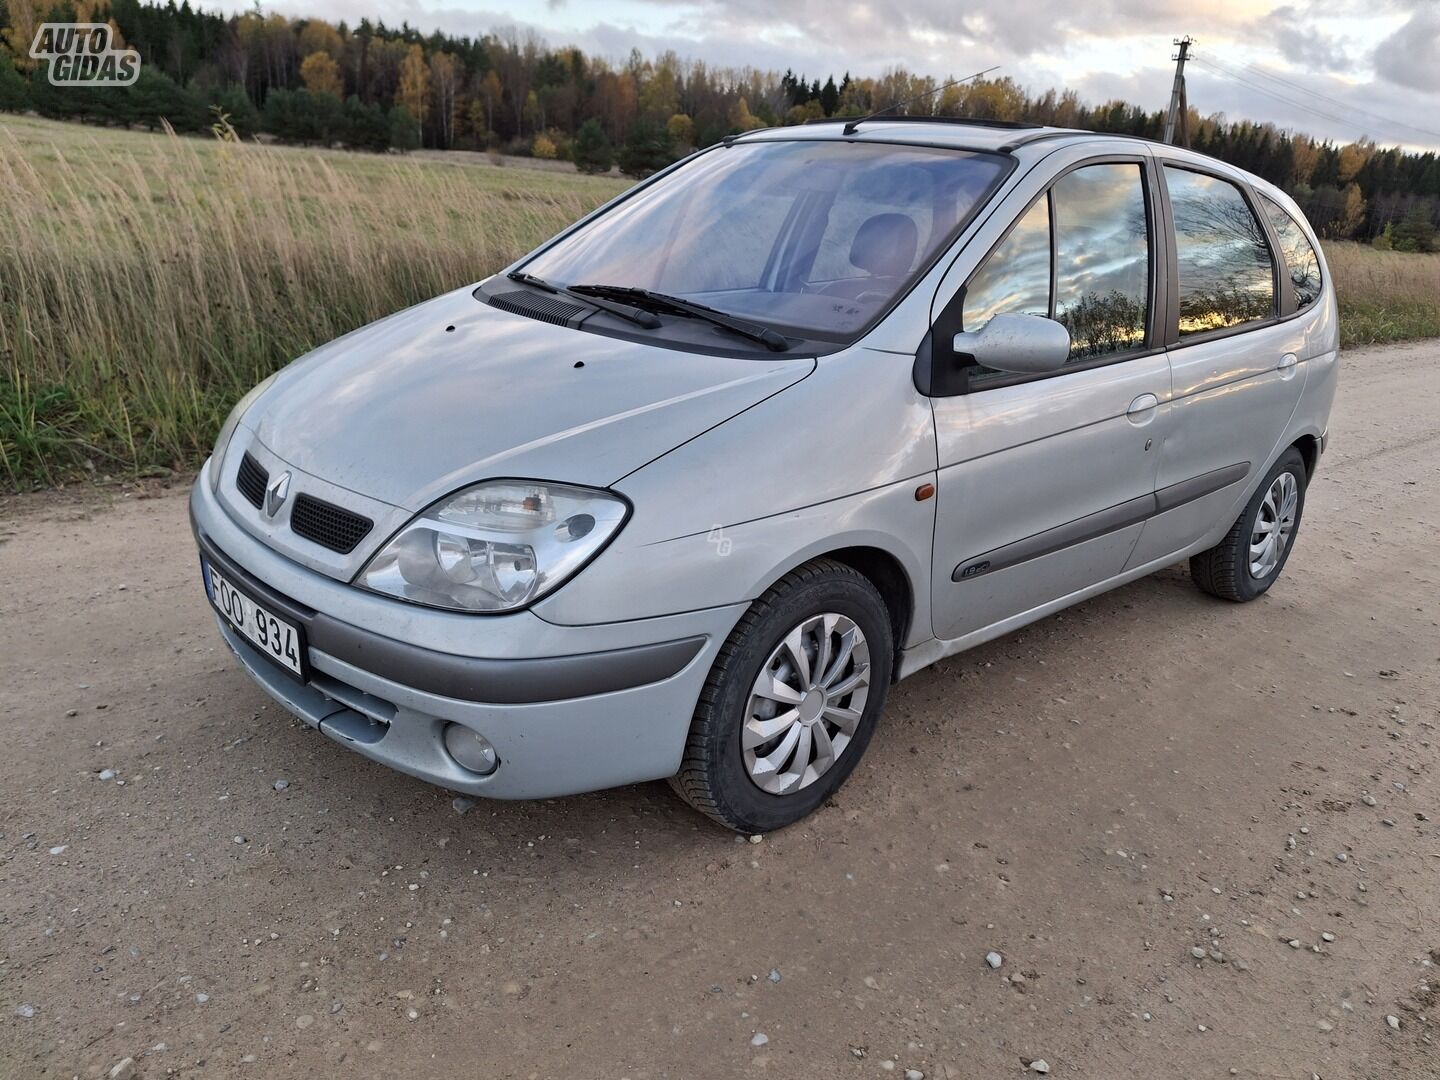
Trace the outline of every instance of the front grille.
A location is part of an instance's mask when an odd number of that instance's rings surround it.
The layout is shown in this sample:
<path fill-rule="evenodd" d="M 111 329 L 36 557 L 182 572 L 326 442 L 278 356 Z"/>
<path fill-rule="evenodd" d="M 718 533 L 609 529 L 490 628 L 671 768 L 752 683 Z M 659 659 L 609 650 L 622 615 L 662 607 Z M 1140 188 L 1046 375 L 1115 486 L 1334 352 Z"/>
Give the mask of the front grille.
<path fill-rule="evenodd" d="M 490 295 L 489 299 L 492 306 L 511 312 L 525 315 L 557 325 L 567 325 L 578 316 L 587 313 L 590 309 L 549 296 L 518 290 Z"/>
<path fill-rule="evenodd" d="M 255 461 L 248 452 L 243 455 L 237 471 L 236 484 L 241 494 L 258 509 L 262 507 L 269 478 L 268 472 Z"/>
<path fill-rule="evenodd" d="M 349 554 L 374 526 L 372 520 L 303 493 L 297 496 L 291 511 L 290 526 L 295 533 L 322 546 L 342 554 Z"/>

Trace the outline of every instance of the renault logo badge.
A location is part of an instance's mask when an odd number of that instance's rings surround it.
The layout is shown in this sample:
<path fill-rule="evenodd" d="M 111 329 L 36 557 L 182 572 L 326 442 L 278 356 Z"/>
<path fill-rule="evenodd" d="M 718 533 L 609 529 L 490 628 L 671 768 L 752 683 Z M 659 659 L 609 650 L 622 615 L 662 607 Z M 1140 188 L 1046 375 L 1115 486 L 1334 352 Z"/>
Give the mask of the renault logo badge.
<path fill-rule="evenodd" d="M 269 484 L 266 491 L 265 502 L 267 516 L 274 517 L 283 506 L 288 496 L 291 475 L 290 471 L 285 471 Z"/>

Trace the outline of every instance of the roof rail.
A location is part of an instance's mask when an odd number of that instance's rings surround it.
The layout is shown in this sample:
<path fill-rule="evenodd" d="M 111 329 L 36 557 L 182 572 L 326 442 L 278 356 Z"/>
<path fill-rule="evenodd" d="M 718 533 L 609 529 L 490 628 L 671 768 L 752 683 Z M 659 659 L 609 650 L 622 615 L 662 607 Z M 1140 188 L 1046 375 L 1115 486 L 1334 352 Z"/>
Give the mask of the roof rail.
<path fill-rule="evenodd" d="M 1008 129 L 1034 129 L 1043 126 L 1031 122 L 965 117 L 958 117 L 934 115 L 873 115 L 856 117 L 830 117 L 807 120 L 804 125 L 843 123 L 847 125 L 847 134 L 853 134 L 855 126 L 867 122 L 936 123 Z"/>

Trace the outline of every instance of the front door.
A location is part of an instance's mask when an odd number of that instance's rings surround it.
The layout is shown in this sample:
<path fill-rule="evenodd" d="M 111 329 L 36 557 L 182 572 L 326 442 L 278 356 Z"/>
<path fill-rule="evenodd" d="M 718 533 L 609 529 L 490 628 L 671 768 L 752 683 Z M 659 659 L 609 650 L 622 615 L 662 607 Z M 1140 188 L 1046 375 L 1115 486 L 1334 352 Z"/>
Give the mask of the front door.
<path fill-rule="evenodd" d="M 935 636 L 948 641 L 1017 625 L 1051 604 L 1121 572 L 1153 507 L 1159 445 L 1169 418 L 1170 376 L 1167 358 L 1155 339 L 1154 311 L 1156 191 L 1148 155 L 1078 162 L 1030 202 L 1010 210 L 1015 222 L 946 310 L 958 304 L 960 329 L 975 330 L 1002 311 L 1044 315 L 1065 323 L 1073 340 L 1070 360 L 1060 373 L 1024 377 L 971 367 L 963 394 L 934 398 L 939 464 L 932 598 Z M 955 322 L 942 317 L 936 325 L 948 329 Z"/>

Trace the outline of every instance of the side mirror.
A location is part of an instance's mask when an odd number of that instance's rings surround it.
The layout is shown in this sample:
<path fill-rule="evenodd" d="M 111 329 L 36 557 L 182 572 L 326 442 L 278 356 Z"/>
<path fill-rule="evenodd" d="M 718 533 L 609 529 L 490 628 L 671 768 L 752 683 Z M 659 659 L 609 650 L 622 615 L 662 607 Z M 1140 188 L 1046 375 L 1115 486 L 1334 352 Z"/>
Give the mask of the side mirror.
<path fill-rule="evenodd" d="M 1061 368 L 1069 357 L 1071 342 L 1069 331 L 1060 322 L 1041 316 L 1009 313 L 994 315 L 978 332 L 960 332 L 953 337 L 954 354 L 971 357 L 976 363 L 995 370 L 1024 374 L 1036 374 L 1052 372 Z"/>

